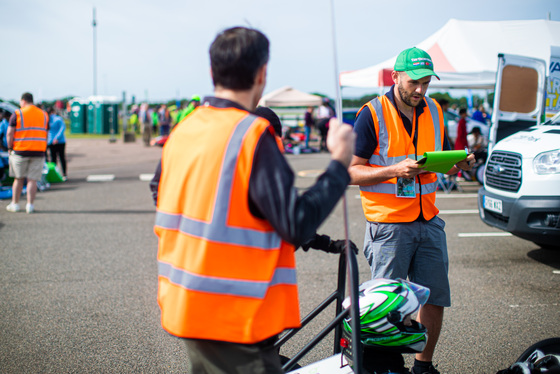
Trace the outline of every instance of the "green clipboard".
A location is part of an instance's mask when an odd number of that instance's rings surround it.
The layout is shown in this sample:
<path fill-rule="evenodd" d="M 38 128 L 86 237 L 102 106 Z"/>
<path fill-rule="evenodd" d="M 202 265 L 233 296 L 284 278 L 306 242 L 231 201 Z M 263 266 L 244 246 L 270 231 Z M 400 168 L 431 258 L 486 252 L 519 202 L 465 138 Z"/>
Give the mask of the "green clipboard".
<path fill-rule="evenodd" d="M 458 162 L 465 159 L 469 154 L 464 150 L 454 150 L 450 151 L 440 151 L 428 152 L 424 153 L 423 158 L 416 162 L 424 169 L 432 172 L 441 173 L 446 173 Z"/>

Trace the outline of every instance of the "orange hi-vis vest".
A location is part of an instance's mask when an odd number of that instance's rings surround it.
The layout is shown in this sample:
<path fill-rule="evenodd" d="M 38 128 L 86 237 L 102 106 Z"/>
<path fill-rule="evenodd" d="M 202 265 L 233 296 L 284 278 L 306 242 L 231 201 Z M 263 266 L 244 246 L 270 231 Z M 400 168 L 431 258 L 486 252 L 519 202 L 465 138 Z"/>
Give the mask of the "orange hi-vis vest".
<path fill-rule="evenodd" d="M 239 109 L 200 106 L 174 129 L 163 149 L 155 231 L 159 238 L 158 262 L 159 270 L 158 302 L 161 309 L 162 326 L 168 332 L 179 337 L 251 344 L 265 340 L 287 329 L 300 326 L 299 304 L 296 277 L 294 246 L 283 241 L 266 220 L 257 218 L 250 212 L 248 191 L 255 149 L 263 133 L 274 130 L 266 120 Z"/>
<path fill-rule="evenodd" d="M 368 162 L 368 166 L 374 167 L 383 167 L 396 164 L 407 158 L 420 159 L 425 152 L 436 151 L 441 151 L 444 140 L 443 114 L 441 109 L 435 101 L 428 97 L 424 98 L 426 105 L 423 112 L 419 117 L 416 124 L 418 136 L 416 150 L 413 143 L 412 138 L 405 129 L 399 112 L 385 94 L 363 105 L 369 107 L 372 115 L 378 144 Z M 397 178 L 393 178 L 378 184 L 360 186 L 360 191 L 363 209 L 366 219 L 371 222 L 395 223 L 404 222 L 411 222 L 417 219 L 421 212 L 426 221 L 432 218 L 440 212 L 435 205 L 435 195 L 437 187 L 437 175 L 433 173 L 424 173 L 418 175 L 416 179 L 416 198 L 396 197 L 396 190 Z"/>
<path fill-rule="evenodd" d="M 13 147 L 13 151 L 26 151 L 45 152 L 47 148 L 47 135 L 48 115 L 42 110 L 33 105 L 29 105 L 21 109 L 15 111 L 17 122 L 14 136 Z"/>

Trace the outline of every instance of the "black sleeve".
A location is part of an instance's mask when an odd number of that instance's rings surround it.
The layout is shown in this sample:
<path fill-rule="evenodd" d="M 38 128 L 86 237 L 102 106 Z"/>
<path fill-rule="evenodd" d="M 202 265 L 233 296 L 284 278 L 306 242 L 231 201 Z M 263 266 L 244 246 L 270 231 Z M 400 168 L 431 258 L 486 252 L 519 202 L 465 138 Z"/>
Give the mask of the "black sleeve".
<path fill-rule="evenodd" d="M 157 207 L 158 192 L 159 184 L 161 176 L 161 160 L 160 160 L 155 171 L 154 176 L 150 182 L 149 185 L 152 194 L 152 198 L 155 206 L 156 205 Z"/>
<path fill-rule="evenodd" d="M 326 219 L 344 192 L 350 180 L 347 169 L 340 163 L 336 161 L 331 161 L 326 171 L 320 176 L 315 184 L 303 194 L 299 195 L 294 183 L 294 174 L 283 155 L 280 151 L 272 134 L 265 132 L 261 138 L 255 152 L 252 171 L 249 183 L 249 196 L 251 212 L 257 217 L 266 219 L 284 240 L 298 246 L 313 238 L 319 225 Z"/>
<path fill-rule="evenodd" d="M 15 113 L 13 113 L 10 117 L 9 122 L 9 126 L 14 127 L 18 126 L 17 125 L 17 117 Z"/>
<path fill-rule="evenodd" d="M 377 141 L 373 119 L 369 107 L 365 106 L 360 112 L 354 124 L 354 131 L 356 134 L 355 152 L 353 153 L 357 156 L 365 159 L 369 159 L 377 146 Z"/>

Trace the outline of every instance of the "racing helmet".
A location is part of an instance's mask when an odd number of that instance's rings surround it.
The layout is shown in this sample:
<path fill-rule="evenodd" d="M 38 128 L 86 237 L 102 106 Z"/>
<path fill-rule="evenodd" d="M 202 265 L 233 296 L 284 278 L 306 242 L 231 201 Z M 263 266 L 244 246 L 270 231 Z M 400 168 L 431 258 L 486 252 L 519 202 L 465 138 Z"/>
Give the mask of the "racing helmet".
<path fill-rule="evenodd" d="M 414 283 L 401 279 L 395 280 L 380 278 L 363 283 L 360 287 L 359 292 L 360 326 L 361 338 L 363 344 L 367 346 L 381 347 L 388 350 L 404 352 L 422 352 L 425 347 L 427 339 L 427 328 L 411 318 L 427 300 L 429 296 L 429 289 Z M 346 317 L 343 322 L 344 329 L 350 334 L 352 330 L 351 323 L 351 317 Z M 345 309 L 350 306 L 350 299 L 346 298 L 342 304 Z"/>

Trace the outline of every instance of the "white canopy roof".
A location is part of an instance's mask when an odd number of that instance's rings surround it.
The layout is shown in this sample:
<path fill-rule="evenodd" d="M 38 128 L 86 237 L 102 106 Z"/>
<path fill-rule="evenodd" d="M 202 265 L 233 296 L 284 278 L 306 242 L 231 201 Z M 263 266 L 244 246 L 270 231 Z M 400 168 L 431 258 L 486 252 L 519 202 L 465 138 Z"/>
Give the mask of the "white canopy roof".
<path fill-rule="evenodd" d="M 289 86 L 285 86 L 269 93 L 263 96 L 259 102 L 258 106 L 275 107 L 286 107 L 309 106 L 319 106 L 322 102 L 322 98 L 319 96 L 306 93 L 297 90 Z"/>
<path fill-rule="evenodd" d="M 465 88 L 494 88 L 497 63 L 497 57 L 499 53 L 519 55 L 543 59 L 549 64 L 550 58 L 550 46 L 560 46 L 560 22 L 543 20 L 497 21 L 465 21 L 450 19 L 442 28 L 415 46 L 428 52 L 432 58 L 435 70 L 441 79 L 432 78 L 430 87 Z M 340 85 L 344 87 L 377 87 L 390 84 L 383 84 L 383 69 L 388 69 L 392 71 L 396 58 L 394 57 L 370 67 L 353 71 L 340 73 Z"/>

